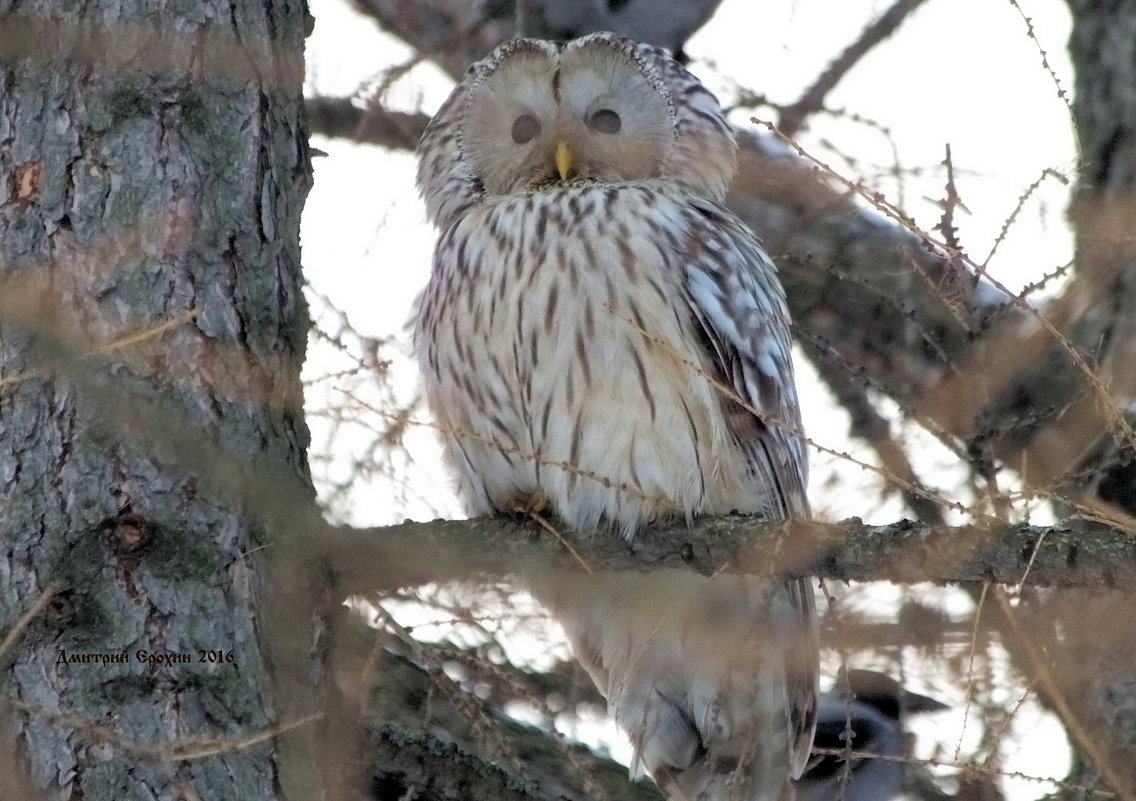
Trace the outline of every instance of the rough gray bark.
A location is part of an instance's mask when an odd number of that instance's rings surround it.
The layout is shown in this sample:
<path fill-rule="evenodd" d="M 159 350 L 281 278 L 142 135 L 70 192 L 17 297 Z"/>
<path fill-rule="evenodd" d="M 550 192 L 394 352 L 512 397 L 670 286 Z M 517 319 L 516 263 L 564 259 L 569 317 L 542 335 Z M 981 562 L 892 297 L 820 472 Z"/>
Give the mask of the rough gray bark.
<path fill-rule="evenodd" d="M 0 648 L 0 714 L 15 751 L 5 749 L 0 774 L 22 776 L 21 798 L 70 799 L 278 798 L 279 766 L 271 739 L 259 740 L 277 721 L 265 643 L 266 546 L 281 533 L 241 484 L 241 469 L 279 478 L 291 494 L 311 502 L 299 373 L 308 319 L 300 291 L 298 220 L 311 175 L 300 98 L 306 8 L 293 0 L 206 2 L 177 5 L 95 0 L 78 5 L 35 0 L 0 4 L 0 413 L 0 630 L 16 635 Z M 34 606 L 47 590 L 55 594 L 43 610 Z"/>

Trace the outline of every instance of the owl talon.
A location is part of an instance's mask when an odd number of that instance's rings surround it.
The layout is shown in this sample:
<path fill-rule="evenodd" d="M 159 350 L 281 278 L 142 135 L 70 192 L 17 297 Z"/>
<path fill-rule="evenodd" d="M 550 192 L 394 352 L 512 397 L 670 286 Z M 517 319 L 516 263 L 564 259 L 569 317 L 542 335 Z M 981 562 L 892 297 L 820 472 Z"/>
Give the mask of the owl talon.
<path fill-rule="evenodd" d="M 506 507 L 518 515 L 528 517 L 543 513 L 549 509 L 551 505 L 548 496 L 542 491 L 538 490 L 529 494 L 517 495 Z"/>

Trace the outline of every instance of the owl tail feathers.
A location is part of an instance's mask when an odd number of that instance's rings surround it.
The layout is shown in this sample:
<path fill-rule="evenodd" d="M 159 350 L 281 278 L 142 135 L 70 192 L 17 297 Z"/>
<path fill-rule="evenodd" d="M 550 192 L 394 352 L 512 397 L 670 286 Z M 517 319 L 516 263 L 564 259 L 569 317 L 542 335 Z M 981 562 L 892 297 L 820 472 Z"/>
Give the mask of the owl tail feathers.
<path fill-rule="evenodd" d="M 791 798 L 790 775 L 799 771 L 797 752 L 803 746 L 798 706 L 813 707 L 816 677 L 798 676 L 796 652 L 810 641 L 811 605 L 806 616 L 790 588 L 753 577 L 726 575 L 709 578 L 688 572 L 663 569 L 644 574 L 631 572 L 548 576 L 528 586 L 565 629 L 576 656 L 608 701 L 609 710 L 636 750 L 631 774 L 649 774 L 674 801 L 777 801 Z"/>
<path fill-rule="evenodd" d="M 641 709 L 644 714 L 637 725 L 627 717 L 618 697 L 613 704 L 617 720 L 624 729 L 635 734 L 635 754 L 631 767 L 632 775 L 649 774 L 666 793 L 670 801 L 793 801 L 794 795 L 788 769 L 787 734 L 784 726 L 778 727 L 774 722 L 781 716 L 767 706 L 768 698 L 748 705 L 749 716 L 740 726 L 722 730 L 722 705 L 717 698 L 703 709 L 703 725 L 698 725 L 692 717 L 657 692 L 653 710 Z M 762 688 L 759 695 L 772 695 L 764 690 L 776 688 Z"/>

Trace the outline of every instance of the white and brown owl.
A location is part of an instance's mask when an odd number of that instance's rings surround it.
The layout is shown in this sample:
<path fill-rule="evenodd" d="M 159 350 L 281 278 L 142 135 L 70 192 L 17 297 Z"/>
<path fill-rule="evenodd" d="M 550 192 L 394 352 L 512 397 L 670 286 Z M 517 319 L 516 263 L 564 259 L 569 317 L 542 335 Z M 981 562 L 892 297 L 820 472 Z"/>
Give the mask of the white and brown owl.
<path fill-rule="evenodd" d="M 414 334 L 427 397 L 466 505 L 473 515 L 542 508 L 579 533 L 633 537 L 651 521 L 739 511 L 779 518 L 807 517 L 806 462 L 791 360 L 788 312 L 774 266 L 751 231 L 721 204 L 736 166 L 733 133 L 712 93 L 663 51 L 606 33 L 564 43 L 515 39 L 472 66 L 429 125 L 420 147 L 419 186 L 439 234 L 431 278 L 419 301 Z M 635 769 L 647 771 L 675 799 L 773 799 L 785 794 L 807 759 L 815 723 L 816 661 L 814 594 L 807 579 L 781 584 L 733 574 L 707 578 L 677 570 L 530 580 L 529 589 L 551 608 L 636 749 Z"/>

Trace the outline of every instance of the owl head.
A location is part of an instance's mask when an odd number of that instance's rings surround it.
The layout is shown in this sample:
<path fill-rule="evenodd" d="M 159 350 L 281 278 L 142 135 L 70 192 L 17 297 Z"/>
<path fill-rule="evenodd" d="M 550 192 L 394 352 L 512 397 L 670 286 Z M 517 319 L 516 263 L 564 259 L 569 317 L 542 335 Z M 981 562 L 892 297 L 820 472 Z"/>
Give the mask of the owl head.
<path fill-rule="evenodd" d="M 488 196 L 517 194 L 570 182 L 626 183 L 654 179 L 668 180 L 694 193 L 717 201 L 723 198 L 736 166 L 734 136 L 715 97 L 694 77 L 662 50 L 607 33 L 598 33 L 565 43 L 520 38 L 500 46 L 484 59 L 472 65 L 427 128 L 421 141 L 418 180 L 431 219 L 442 228 L 464 209 Z"/>

